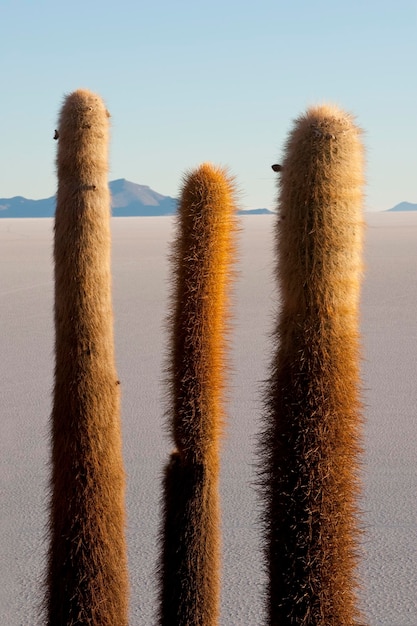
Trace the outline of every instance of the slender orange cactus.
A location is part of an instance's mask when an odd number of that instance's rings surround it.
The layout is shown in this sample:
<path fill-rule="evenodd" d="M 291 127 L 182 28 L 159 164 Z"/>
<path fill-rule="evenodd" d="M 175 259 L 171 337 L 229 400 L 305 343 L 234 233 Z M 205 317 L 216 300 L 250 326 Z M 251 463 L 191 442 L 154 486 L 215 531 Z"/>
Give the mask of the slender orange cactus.
<path fill-rule="evenodd" d="M 119 389 L 114 360 L 113 319 L 111 296 L 110 255 L 110 198 L 107 178 L 109 114 L 100 98 L 89 91 L 78 90 L 67 97 L 61 112 L 58 134 L 59 138 L 57 162 L 58 182 L 54 253 L 55 265 L 55 299 L 56 357 L 54 394 L 52 416 L 52 466 L 50 520 L 50 544 L 46 602 L 49 626 L 73 626 L 80 624 L 107 626 L 125 626 L 128 622 L 128 590 L 124 523 L 124 473 L 122 457 L 119 409 Z"/>
<path fill-rule="evenodd" d="M 359 619 L 356 594 L 359 526 L 357 500 L 359 490 L 358 469 L 360 451 L 361 413 L 359 381 L 359 349 L 358 316 L 361 272 L 363 177 L 363 150 L 360 132 L 349 115 L 332 106 L 319 106 L 298 119 L 289 137 L 281 174 L 277 236 L 278 274 L 282 305 L 275 335 L 276 352 L 272 363 L 267 402 L 267 421 L 262 443 L 262 458 L 265 465 L 263 480 L 267 505 L 265 516 L 266 553 L 269 573 L 268 601 L 269 623 L 274 626 L 352 626 Z"/>
<path fill-rule="evenodd" d="M 218 485 L 219 463 L 219 442 L 224 412 L 225 332 L 227 328 L 230 267 L 234 257 L 235 207 L 233 182 L 225 171 L 208 164 L 204 164 L 185 179 L 179 209 L 178 234 L 173 253 L 174 290 L 173 295 L 171 361 L 169 369 L 172 412 L 171 429 L 176 448 L 166 469 L 164 488 L 164 515 L 162 535 L 160 624 L 164 626 L 213 626 L 218 623 L 220 574 L 220 523 Z"/>

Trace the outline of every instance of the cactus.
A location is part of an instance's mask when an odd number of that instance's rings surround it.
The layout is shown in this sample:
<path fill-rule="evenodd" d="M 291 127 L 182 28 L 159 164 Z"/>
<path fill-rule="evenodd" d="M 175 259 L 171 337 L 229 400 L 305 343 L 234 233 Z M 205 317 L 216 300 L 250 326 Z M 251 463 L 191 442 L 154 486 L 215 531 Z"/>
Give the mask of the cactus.
<path fill-rule="evenodd" d="M 219 443 L 224 413 L 223 407 L 225 358 L 225 332 L 227 328 L 228 307 L 229 269 L 234 256 L 235 207 L 233 182 L 225 171 L 208 164 L 204 164 L 184 179 L 178 219 L 178 233 L 172 254 L 174 281 L 172 304 L 172 332 L 169 379 L 172 419 L 170 427 L 176 448 L 171 457 L 165 472 L 163 526 L 161 535 L 162 551 L 160 567 L 160 624 L 164 626 L 212 626 L 218 623 L 220 572 L 220 521 L 218 487 L 219 463 Z"/>
<path fill-rule="evenodd" d="M 55 272 L 55 378 L 52 417 L 52 468 L 50 514 L 50 544 L 45 605 L 50 626 L 85 624 L 105 626 L 125 626 L 128 622 L 128 590 L 125 540 L 124 486 L 125 480 L 122 457 L 119 408 L 119 389 L 114 360 L 113 323 L 110 266 L 110 198 L 107 177 L 109 115 L 101 99 L 90 91 L 78 90 L 67 97 L 62 108 L 57 135 L 59 139 L 57 161 L 58 185 L 54 248 Z"/>
<path fill-rule="evenodd" d="M 361 254 L 363 232 L 361 210 L 363 195 L 363 150 L 360 132 L 349 115 L 331 105 L 312 108 L 297 120 L 288 140 L 280 176 L 279 213 L 276 233 L 277 271 L 282 303 L 274 338 L 275 348 L 266 400 L 266 415 L 261 447 L 263 493 L 265 497 L 265 549 L 269 578 L 267 596 L 269 623 L 274 626 L 296 624 L 302 626 L 352 626 L 360 616 L 357 605 L 357 572 L 359 528 L 358 514 L 360 438 L 362 421 L 360 396 L 358 314 L 362 265 Z"/>

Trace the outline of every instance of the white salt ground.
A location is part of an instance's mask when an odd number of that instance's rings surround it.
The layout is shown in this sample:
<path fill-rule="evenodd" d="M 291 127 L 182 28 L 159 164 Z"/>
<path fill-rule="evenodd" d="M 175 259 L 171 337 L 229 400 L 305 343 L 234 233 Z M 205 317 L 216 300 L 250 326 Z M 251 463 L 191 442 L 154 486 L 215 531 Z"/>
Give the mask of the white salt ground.
<path fill-rule="evenodd" d="M 363 476 L 363 518 L 362 603 L 370 626 L 417 626 L 417 462 L 416 458 L 417 352 L 417 213 L 380 213 L 367 215 L 366 274 L 362 298 L 363 368 L 365 410 Z M 0 308 L 1 312 L 0 377 L 1 434 L 0 439 L 0 623 L 10 626 L 33 626 L 43 623 L 40 614 L 46 545 L 48 458 L 48 427 L 53 379 L 53 338 L 52 220 L 0 219 Z M 172 218 L 121 218 L 113 220 L 113 282 L 118 373 L 122 384 L 122 413 L 127 485 L 128 532 L 132 626 L 155 624 L 157 540 L 162 471 L 172 446 L 164 430 L 164 358 L 168 336 L 164 324 L 168 304 L 169 270 L 167 255 L 173 232 Z M 239 274 L 235 292 L 235 320 L 231 338 L 233 370 L 228 418 L 223 448 L 222 485 L 224 571 L 221 626 L 258 626 L 263 623 L 262 598 L 264 582 L 258 520 L 259 504 L 255 491 L 256 435 L 260 429 L 262 382 L 266 379 L 271 347 L 269 337 L 277 302 L 272 271 L 272 216 L 249 216 L 241 219 Z"/>

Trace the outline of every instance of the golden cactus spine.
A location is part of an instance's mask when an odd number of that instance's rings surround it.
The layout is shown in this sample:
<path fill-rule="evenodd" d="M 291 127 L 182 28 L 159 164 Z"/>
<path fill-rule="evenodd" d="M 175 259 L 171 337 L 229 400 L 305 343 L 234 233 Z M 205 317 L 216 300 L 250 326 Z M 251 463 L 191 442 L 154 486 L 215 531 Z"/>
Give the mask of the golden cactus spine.
<path fill-rule="evenodd" d="M 59 138 L 57 162 L 58 185 L 54 249 L 55 271 L 55 378 L 52 417 L 52 468 L 50 514 L 50 541 L 46 601 L 48 625 L 53 626 L 84 624 L 107 626 L 125 626 L 128 622 L 128 590 L 125 537 L 124 489 L 125 479 L 122 456 L 119 407 L 119 385 L 115 368 L 110 263 L 110 198 L 107 178 L 109 115 L 99 96 L 85 90 L 78 90 L 67 97 L 61 110 L 58 133 Z"/>
<path fill-rule="evenodd" d="M 275 349 L 268 389 L 266 425 L 262 443 L 263 481 L 266 501 L 265 524 L 265 549 L 269 574 L 268 599 L 269 624 L 276 626 L 295 624 L 302 626 L 352 626 L 358 617 L 356 564 L 358 556 L 358 467 L 360 450 L 361 414 L 359 379 L 359 343 L 358 322 L 362 251 L 363 152 L 361 133 L 350 116 L 335 107 L 319 105 L 297 120 L 287 142 L 280 183 L 279 216 L 276 233 L 277 271 L 282 304 L 275 334 Z"/>
<path fill-rule="evenodd" d="M 224 170 L 205 163 L 185 178 L 179 207 L 178 230 L 172 256 L 173 267 L 172 332 L 169 377 L 172 419 L 170 427 L 176 448 L 165 471 L 161 566 L 160 570 L 160 624 L 164 626 L 213 626 L 218 623 L 220 586 L 220 521 L 218 488 L 219 474 L 219 441 L 224 413 L 223 402 L 226 363 L 225 338 L 229 308 L 230 267 L 234 258 L 235 206 L 233 182 Z"/>

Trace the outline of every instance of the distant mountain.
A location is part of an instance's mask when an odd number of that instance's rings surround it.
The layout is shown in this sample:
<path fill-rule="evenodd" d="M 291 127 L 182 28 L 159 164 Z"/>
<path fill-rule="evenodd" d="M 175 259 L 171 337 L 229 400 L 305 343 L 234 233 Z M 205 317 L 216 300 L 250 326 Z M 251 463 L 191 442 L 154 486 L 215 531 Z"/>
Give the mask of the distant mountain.
<path fill-rule="evenodd" d="M 109 183 L 112 200 L 112 215 L 116 217 L 137 216 L 159 216 L 175 214 L 177 208 L 178 200 L 169 196 L 165 196 L 154 191 L 149 186 L 136 184 L 125 179 L 118 179 Z M 17 196 L 12 198 L 0 199 L 0 218 L 13 217 L 19 218 L 28 217 L 36 218 L 43 217 L 54 217 L 56 202 L 55 196 L 44 199 L 36 200 L 27 199 L 21 196 Z M 263 214 L 269 214 L 273 212 L 265 208 L 239 211 L 240 215 Z"/>
<path fill-rule="evenodd" d="M 135 184 L 124 179 L 119 179 L 109 183 L 112 199 L 112 216 L 150 216 L 171 215 L 175 213 L 177 205 L 177 200 L 169 196 L 164 196 L 154 191 L 148 186 Z M 54 217 L 56 202 L 55 196 L 46 199 L 32 200 L 19 196 L 7 199 L 0 199 L 0 218 L 11 217 Z"/>
<path fill-rule="evenodd" d="M 112 200 L 112 215 L 116 217 L 135 216 L 159 216 L 175 214 L 177 208 L 178 200 L 169 196 L 165 196 L 154 191 L 149 186 L 136 184 L 124 179 L 118 179 L 109 183 Z M 27 199 L 21 196 L 10 198 L 0 199 L 0 218 L 13 217 L 19 218 L 28 217 L 36 218 L 43 217 L 54 217 L 56 202 L 55 196 L 44 199 L 36 200 Z M 273 213 L 267 209 L 258 209 L 239 211 L 242 215 Z"/>
<path fill-rule="evenodd" d="M 417 209 L 417 204 L 415 203 L 405 202 L 401 202 L 392 208 L 387 211 L 416 211 Z"/>
<path fill-rule="evenodd" d="M 273 214 L 274 212 L 266 208 L 261 208 L 257 209 L 242 210 L 238 211 L 239 216 L 240 215 L 256 215 Z"/>
<path fill-rule="evenodd" d="M 55 196 L 46 199 L 36 200 L 32 200 L 19 196 L 17 196 L 9 199 L 0 199 L 0 218 L 13 217 L 19 218 L 28 217 L 50 217 L 54 215 L 55 211 Z"/>
<path fill-rule="evenodd" d="M 119 179 L 109 183 L 112 199 L 112 215 L 116 217 L 137 216 L 154 216 L 171 215 L 176 212 L 177 204 L 177 200 L 169 196 L 164 196 L 152 190 L 149 186 L 141 185 L 123 179 Z"/>

